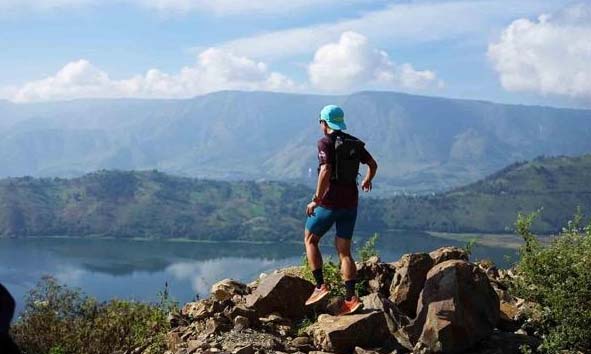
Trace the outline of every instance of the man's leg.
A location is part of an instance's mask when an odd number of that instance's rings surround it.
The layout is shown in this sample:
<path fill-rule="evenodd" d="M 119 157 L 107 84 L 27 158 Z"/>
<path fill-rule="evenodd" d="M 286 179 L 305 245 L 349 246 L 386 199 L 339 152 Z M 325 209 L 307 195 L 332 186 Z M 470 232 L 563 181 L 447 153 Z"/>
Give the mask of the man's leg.
<path fill-rule="evenodd" d="M 311 269 L 315 279 L 317 288 L 319 288 L 324 282 L 322 271 L 322 265 L 323 265 L 321 253 L 318 245 L 320 237 L 316 235 L 307 229 L 305 231 L 305 246 L 308 263 Z"/>
<path fill-rule="evenodd" d="M 340 260 L 342 277 L 345 283 L 346 291 L 346 299 L 349 300 L 355 295 L 355 284 L 356 280 L 357 272 L 356 266 L 351 254 L 351 241 L 352 240 L 336 236 L 335 239 L 335 246 L 337 250 Z"/>

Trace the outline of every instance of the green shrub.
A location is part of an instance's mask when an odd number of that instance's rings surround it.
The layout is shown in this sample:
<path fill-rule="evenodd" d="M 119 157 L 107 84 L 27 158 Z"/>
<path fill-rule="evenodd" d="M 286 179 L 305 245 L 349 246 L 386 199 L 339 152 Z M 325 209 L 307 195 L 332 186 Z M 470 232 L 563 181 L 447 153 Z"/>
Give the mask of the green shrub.
<path fill-rule="evenodd" d="M 537 324 L 539 333 L 544 337 L 542 351 L 546 353 L 586 351 L 591 347 L 591 225 L 582 228 L 582 216 L 579 211 L 576 216 L 549 245 L 543 245 L 530 231 L 531 225 L 537 214 L 519 215 L 516 224 L 517 231 L 523 238 L 525 242 L 520 251 L 520 259 L 516 267 L 519 277 L 511 284 L 516 295 L 538 303 L 542 306 L 541 320 Z"/>
<path fill-rule="evenodd" d="M 374 233 L 364 244 L 358 251 L 358 259 L 360 262 L 364 262 L 368 260 L 372 257 L 374 256 L 378 256 L 378 253 L 376 247 L 376 243 L 379 236 L 379 234 L 378 233 Z"/>
<path fill-rule="evenodd" d="M 68 288 L 51 277 L 44 277 L 29 294 L 23 312 L 13 327 L 11 333 L 24 354 L 110 354 L 116 351 L 126 351 L 137 347 L 146 348 L 147 353 L 162 353 L 165 349 L 164 335 L 170 329 L 166 318 L 168 313 L 159 306 L 134 301 L 120 300 L 111 300 L 107 302 L 99 302 L 94 298 L 84 295 L 80 290 Z"/>

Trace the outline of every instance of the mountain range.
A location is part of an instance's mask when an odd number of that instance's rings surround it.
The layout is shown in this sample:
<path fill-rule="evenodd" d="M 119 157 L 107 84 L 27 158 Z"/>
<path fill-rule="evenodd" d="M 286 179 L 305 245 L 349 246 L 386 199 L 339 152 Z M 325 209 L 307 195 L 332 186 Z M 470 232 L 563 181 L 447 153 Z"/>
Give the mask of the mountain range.
<path fill-rule="evenodd" d="M 363 140 L 380 165 L 377 185 L 397 191 L 439 191 L 473 182 L 509 164 L 541 155 L 578 155 L 591 152 L 591 110 L 583 110 L 499 104 L 487 102 L 419 96 L 391 92 L 363 92 L 340 96 L 305 95 L 277 93 L 224 91 L 182 100 L 100 99 L 21 104 L 0 101 L 0 176 L 71 177 L 102 169 L 143 170 L 155 169 L 181 176 L 228 180 L 264 179 L 313 183 L 316 166 L 316 142 L 321 133 L 318 127 L 318 113 L 325 104 L 334 103 L 344 107 L 349 132 Z"/>

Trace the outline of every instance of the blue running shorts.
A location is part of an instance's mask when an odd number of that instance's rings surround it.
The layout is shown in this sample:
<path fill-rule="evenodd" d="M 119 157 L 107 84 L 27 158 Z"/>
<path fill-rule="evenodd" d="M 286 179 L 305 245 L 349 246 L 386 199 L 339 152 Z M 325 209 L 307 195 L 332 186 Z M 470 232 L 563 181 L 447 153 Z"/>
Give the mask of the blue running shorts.
<path fill-rule="evenodd" d="M 314 215 L 307 217 L 305 228 L 312 233 L 320 237 L 322 237 L 336 222 L 336 236 L 345 239 L 351 239 L 353 234 L 357 215 L 357 208 L 344 208 L 330 209 L 319 206 L 317 206 L 314 211 Z"/>

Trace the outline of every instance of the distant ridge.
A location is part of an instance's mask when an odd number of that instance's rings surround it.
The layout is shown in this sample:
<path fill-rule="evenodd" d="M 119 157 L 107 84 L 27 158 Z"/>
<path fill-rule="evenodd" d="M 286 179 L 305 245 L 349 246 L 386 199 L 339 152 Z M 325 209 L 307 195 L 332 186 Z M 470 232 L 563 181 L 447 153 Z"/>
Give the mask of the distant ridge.
<path fill-rule="evenodd" d="M 393 191 L 440 191 L 475 181 L 511 163 L 541 155 L 578 155 L 591 152 L 591 110 L 586 110 L 500 104 L 488 102 L 413 95 L 400 93 L 367 91 L 339 96 L 258 92 L 224 91 L 187 99 L 89 99 L 45 103 L 0 105 L 0 176 L 78 176 L 100 169 L 144 170 L 155 169 L 178 175 L 227 180 L 248 179 L 297 180 L 305 182 L 311 170 L 316 170 L 315 144 L 320 135 L 317 120 L 319 109 L 328 102 L 344 106 L 351 133 L 363 139 L 380 164 L 379 182 Z"/>
<path fill-rule="evenodd" d="M 165 239 L 175 238 L 209 240 L 281 241 L 301 239 L 305 220 L 304 208 L 313 192 L 309 187 L 284 182 L 216 181 L 172 176 L 156 171 L 107 171 L 103 170 L 72 179 L 21 177 L 0 179 L 0 237 L 60 236 Z M 528 213 L 544 208 L 534 228 L 536 232 L 554 233 L 572 217 L 579 205 L 588 215 L 591 207 L 591 154 L 579 157 L 542 157 L 529 162 L 516 163 L 478 182 L 443 193 L 422 196 L 405 195 L 384 199 L 361 199 L 357 236 L 367 236 L 375 232 L 386 233 L 391 229 L 456 232 L 511 233 L 518 212 Z"/>

